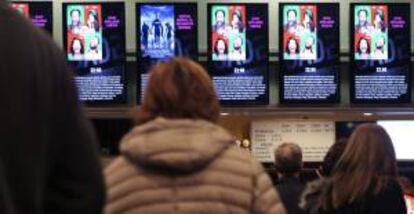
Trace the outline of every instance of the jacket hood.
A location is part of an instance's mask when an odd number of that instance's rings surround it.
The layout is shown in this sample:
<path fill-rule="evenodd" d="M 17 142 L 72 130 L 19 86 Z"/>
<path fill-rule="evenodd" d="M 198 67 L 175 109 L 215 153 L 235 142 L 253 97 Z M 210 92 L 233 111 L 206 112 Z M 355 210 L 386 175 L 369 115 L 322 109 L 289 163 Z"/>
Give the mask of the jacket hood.
<path fill-rule="evenodd" d="M 173 119 L 158 118 L 135 128 L 122 140 L 120 150 L 123 155 L 132 162 L 146 168 L 169 170 L 169 172 L 190 172 L 199 170 L 214 160 L 233 143 L 233 138 L 229 133 L 222 128 L 216 125 L 203 120 Z"/>

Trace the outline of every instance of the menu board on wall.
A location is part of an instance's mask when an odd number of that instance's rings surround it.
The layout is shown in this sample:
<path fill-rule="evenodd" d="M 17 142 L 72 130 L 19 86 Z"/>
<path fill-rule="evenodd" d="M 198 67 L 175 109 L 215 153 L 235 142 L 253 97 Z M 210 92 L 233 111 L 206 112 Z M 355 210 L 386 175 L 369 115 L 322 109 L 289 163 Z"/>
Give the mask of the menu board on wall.
<path fill-rule="evenodd" d="M 410 27 L 410 3 L 378 3 L 374 4 L 360 3 L 353 3 L 350 10 L 351 24 L 351 40 L 350 44 L 351 56 L 350 66 L 351 78 L 351 101 L 354 103 L 409 103 L 411 99 L 411 84 L 410 51 L 411 44 Z"/>
<path fill-rule="evenodd" d="M 212 4 L 208 4 L 208 70 L 212 78 L 221 103 L 225 105 L 245 105 L 268 104 L 269 100 L 268 71 L 268 54 L 269 50 L 268 19 L 268 8 L 267 4 L 261 3 L 216 3 Z"/>
<path fill-rule="evenodd" d="M 252 151 L 253 156 L 259 161 L 264 162 L 274 162 L 274 150 L 283 143 L 293 143 L 297 144 L 301 147 L 303 154 L 303 160 L 307 162 L 315 162 L 322 161 L 326 153 L 335 140 L 335 123 L 332 121 L 299 121 L 291 120 L 293 121 L 275 120 L 264 119 L 260 120 L 252 121 L 251 129 Z"/>
<path fill-rule="evenodd" d="M 279 27 L 279 48 L 280 76 L 279 95 L 281 103 L 309 103 L 313 104 L 324 103 L 337 103 L 339 100 L 339 72 L 340 68 L 339 57 L 339 3 L 281 3 L 279 7 L 280 20 Z"/>

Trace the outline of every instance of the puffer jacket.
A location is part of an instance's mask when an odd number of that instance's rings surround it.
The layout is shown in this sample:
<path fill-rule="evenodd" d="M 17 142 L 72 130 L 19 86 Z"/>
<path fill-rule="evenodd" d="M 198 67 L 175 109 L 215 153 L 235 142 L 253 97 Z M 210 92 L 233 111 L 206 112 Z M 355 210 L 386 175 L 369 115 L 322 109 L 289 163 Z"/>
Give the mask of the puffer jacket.
<path fill-rule="evenodd" d="M 121 143 L 121 156 L 108 166 L 105 171 L 108 194 L 105 214 L 124 213 L 155 214 L 180 213 L 197 214 L 254 213 L 286 213 L 276 191 L 273 187 L 271 181 L 258 162 L 253 160 L 249 154 L 233 146 L 233 138 L 228 132 L 214 124 L 200 120 L 174 120 L 158 118 L 143 125 L 137 127 L 124 137 Z"/>

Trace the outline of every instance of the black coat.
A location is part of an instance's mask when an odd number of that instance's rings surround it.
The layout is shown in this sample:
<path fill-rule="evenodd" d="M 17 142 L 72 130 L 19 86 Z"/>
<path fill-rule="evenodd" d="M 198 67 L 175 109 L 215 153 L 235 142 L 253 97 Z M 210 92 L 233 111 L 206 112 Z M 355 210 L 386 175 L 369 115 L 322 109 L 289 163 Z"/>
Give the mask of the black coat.
<path fill-rule="evenodd" d="M 95 137 L 78 103 L 76 91 L 72 83 L 71 72 L 66 63 L 64 56 L 47 34 L 40 29 L 32 25 L 29 20 L 19 15 L 7 5 L 7 1 L 0 0 L 0 66 L 0 195 L 0 213 L 7 213 L 38 214 L 43 213 L 69 213 L 73 214 L 86 213 L 100 213 L 105 198 L 103 179 L 98 157 Z"/>
<path fill-rule="evenodd" d="M 278 181 L 276 186 L 279 194 L 288 214 L 299 214 L 306 213 L 297 205 L 299 204 L 299 200 L 303 191 L 304 191 L 305 185 L 301 182 L 299 178 L 293 177 L 283 177 L 278 180 Z"/>

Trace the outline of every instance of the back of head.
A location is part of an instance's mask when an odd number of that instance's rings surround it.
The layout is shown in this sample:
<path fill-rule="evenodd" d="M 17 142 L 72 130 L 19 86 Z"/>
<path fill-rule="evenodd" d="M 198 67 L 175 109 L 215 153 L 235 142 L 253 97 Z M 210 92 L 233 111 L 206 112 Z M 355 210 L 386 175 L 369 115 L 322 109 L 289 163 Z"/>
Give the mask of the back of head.
<path fill-rule="evenodd" d="M 322 174 L 325 176 L 330 176 L 336 165 L 339 159 L 343 153 L 346 147 L 347 140 L 346 138 L 342 138 L 338 140 L 330 147 L 330 148 L 324 158 L 321 166 Z"/>
<path fill-rule="evenodd" d="M 395 154 L 392 142 L 389 136 L 383 128 L 375 124 L 362 124 L 353 133 L 350 138 L 343 154 L 340 158 L 330 179 L 332 191 L 332 199 L 332 206 L 336 208 L 342 205 L 348 204 L 360 199 L 366 195 L 374 195 L 379 193 L 386 185 L 390 179 L 396 179 L 396 161 Z"/>
<path fill-rule="evenodd" d="M 142 106 L 138 111 L 137 118 L 137 123 L 141 124 L 152 120 L 158 117 L 163 117 L 173 119 L 185 118 L 190 119 L 201 119 L 214 122 L 218 119 L 220 109 L 216 94 L 211 80 L 204 68 L 192 60 L 183 58 L 174 58 L 169 61 L 157 64 L 151 71 L 151 76 L 145 94 L 143 101 Z"/>
<path fill-rule="evenodd" d="M 301 149 L 297 144 L 291 143 L 282 143 L 275 151 L 275 162 L 276 168 L 281 175 L 288 177 L 293 176 L 301 171 L 303 163 L 302 162 L 302 153 Z"/>

